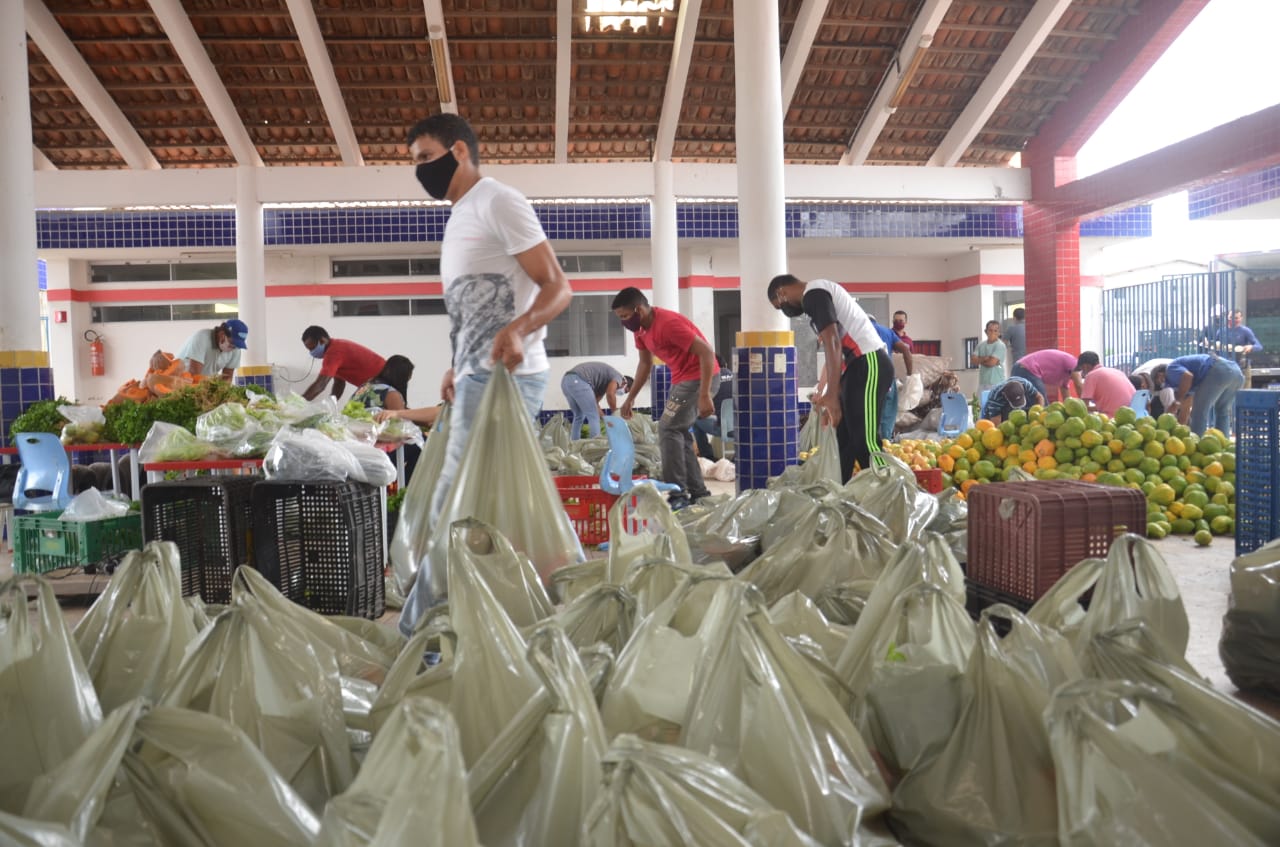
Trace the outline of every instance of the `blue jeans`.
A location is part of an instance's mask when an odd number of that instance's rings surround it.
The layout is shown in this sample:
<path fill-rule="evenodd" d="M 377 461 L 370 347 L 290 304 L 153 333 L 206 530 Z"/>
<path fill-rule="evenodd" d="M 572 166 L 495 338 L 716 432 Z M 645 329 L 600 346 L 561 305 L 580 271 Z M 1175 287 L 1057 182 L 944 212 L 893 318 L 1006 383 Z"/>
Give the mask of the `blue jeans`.
<path fill-rule="evenodd" d="M 898 389 L 896 380 L 891 380 L 890 388 L 885 400 L 880 422 L 880 435 L 882 440 L 892 440 L 897 420 L 899 401 Z"/>
<path fill-rule="evenodd" d="M 1229 439 L 1232 435 L 1235 397 L 1244 384 L 1244 376 L 1238 365 L 1229 359 L 1216 358 L 1204 376 L 1194 387 L 1194 396 L 1189 425 L 1192 431 L 1201 436 L 1209 426 L 1211 414 L 1218 427 Z"/>
<path fill-rule="evenodd" d="M 717 461 L 710 439 L 712 437 L 720 437 L 722 433 L 719 418 L 715 416 L 704 418 L 698 418 L 694 423 L 691 430 L 698 447 L 698 453 L 700 457 L 713 461 Z"/>
<path fill-rule="evenodd" d="M 431 504 L 429 515 L 433 533 L 446 504 L 469 440 L 470 431 L 477 415 L 490 373 L 474 373 L 455 381 L 455 398 L 447 432 L 448 439 L 445 456 Z M 429 609 L 444 598 L 434 596 L 431 587 L 430 562 L 424 556 L 400 618 L 400 631 L 407 636 L 411 635 L 417 620 Z M 531 426 L 541 408 L 548 378 L 547 372 L 515 377 L 529 416 Z"/>
<path fill-rule="evenodd" d="M 566 373 L 562 379 L 561 388 L 569 404 L 571 415 L 571 438 L 576 440 L 581 438 L 582 426 L 584 422 L 587 424 L 590 438 L 598 436 L 601 428 L 599 407 L 594 390 L 591 385 L 575 373 Z"/>

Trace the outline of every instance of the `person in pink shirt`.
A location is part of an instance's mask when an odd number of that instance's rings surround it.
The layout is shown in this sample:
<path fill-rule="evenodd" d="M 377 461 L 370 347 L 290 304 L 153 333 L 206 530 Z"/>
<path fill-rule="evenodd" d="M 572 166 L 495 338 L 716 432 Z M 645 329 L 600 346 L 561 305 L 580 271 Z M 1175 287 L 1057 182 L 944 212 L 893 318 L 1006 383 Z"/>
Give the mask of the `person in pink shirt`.
<path fill-rule="evenodd" d="M 1099 357 L 1095 352 L 1085 351 L 1078 357 L 1076 365 L 1079 373 L 1083 375 L 1083 387 L 1080 396 L 1091 409 L 1113 417 L 1118 409 L 1129 405 L 1135 393 L 1135 388 L 1127 376 L 1117 369 L 1101 366 Z"/>
<path fill-rule="evenodd" d="M 1047 349 L 1028 354 L 1014 363 L 1011 375 L 1021 377 L 1029 381 L 1048 402 L 1064 400 L 1070 396 L 1069 386 L 1074 384 L 1077 396 L 1082 392 L 1082 380 L 1078 370 L 1076 357 L 1064 351 L 1053 349 Z"/>

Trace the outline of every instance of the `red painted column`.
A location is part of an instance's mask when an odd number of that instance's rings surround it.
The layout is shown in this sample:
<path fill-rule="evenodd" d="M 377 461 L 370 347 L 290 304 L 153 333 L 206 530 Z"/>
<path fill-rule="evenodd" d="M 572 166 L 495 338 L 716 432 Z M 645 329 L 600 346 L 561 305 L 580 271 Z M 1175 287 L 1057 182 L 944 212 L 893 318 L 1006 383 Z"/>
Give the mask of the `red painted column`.
<path fill-rule="evenodd" d="M 1078 354 L 1080 343 L 1080 261 L 1079 220 L 1063 209 L 1052 204 L 1031 202 L 1023 206 L 1024 234 L 1023 240 L 1026 307 L 1027 352 L 1052 348 Z M 1075 179 L 1076 163 L 1073 157 L 1049 157 L 1028 163 L 1032 170 L 1033 196 L 1048 196 L 1052 189 Z"/>

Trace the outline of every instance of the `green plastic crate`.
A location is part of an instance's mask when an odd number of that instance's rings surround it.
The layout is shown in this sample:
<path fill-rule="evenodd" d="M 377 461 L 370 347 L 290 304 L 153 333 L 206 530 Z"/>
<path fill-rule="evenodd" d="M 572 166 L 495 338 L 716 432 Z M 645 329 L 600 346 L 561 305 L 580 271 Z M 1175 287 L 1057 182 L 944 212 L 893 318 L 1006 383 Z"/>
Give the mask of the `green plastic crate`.
<path fill-rule="evenodd" d="M 97 563 L 142 547 L 142 527 L 140 514 L 133 513 L 120 517 L 85 522 L 60 520 L 59 513 L 17 516 L 14 520 L 14 573 L 39 574 L 63 568 L 78 567 Z"/>

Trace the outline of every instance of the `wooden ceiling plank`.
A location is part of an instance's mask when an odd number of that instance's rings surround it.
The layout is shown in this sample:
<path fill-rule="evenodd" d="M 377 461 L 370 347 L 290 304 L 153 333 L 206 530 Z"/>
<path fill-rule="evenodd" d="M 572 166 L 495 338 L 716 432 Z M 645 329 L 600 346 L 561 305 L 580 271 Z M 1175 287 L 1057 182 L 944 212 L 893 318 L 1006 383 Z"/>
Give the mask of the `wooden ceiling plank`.
<path fill-rule="evenodd" d="M 189 76 L 195 84 L 239 165 L 262 167 L 263 163 L 211 61 L 182 6 L 180 0 L 148 0 L 155 16 L 168 35 Z"/>
<path fill-rule="evenodd" d="M 683 107 L 696 37 L 702 9 L 702 0 L 686 0 L 680 4 L 670 66 L 668 70 L 663 102 L 653 147 L 653 161 L 670 161 L 674 148 L 675 138 Z"/>
<path fill-rule="evenodd" d="M 567 163 L 569 146 L 569 121 L 570 105 L 573 82 L 572 76 L 573 38 L 573 0 L 557 0 L 556 40 L 555 137 L 554 157 L 557 163 Z"/>
<path fill-rule="evenodd" d="M 24 8 L 27 32 L 98 126 L 117 149 L 129 168 L 140 170 L 158 170 L 162 167 L 127 118 L 41 0 L 26 0 Z"/>
<path fill-rule="evenodd" d="M 337 78 L 327 50 L 311 0 L 286 0 L 293 24 L 305 55 L 309 69 L 344 165 L 357 167 L 363 165 L 363 159 Z"/>
<path fill-rule="evenodd" d="M 862 121 L 856 128 L 846 153 L 841 157 L 840 163 L 846 165 L 861 165 L 866 161 L 888 119 L 894 112 L 893 102 L 904 86 L 910 84 L 910 76 L 904 72 L 919 66 L 952 4 L 952 0 L 927 0 L 905 38 L 898 62 L 887 70 L 876 95 L 862 116 Z"/>
<path fill-rule="evenodd" d="M 812 53 L 816 38 L 823 25 L 825 16 L 829 5 L 829 0 L 803 0 L 787 42 L 781 65 L 782 93 L 782 104 L 784 113 L 789 108 Z"/>
<path fill-rule="evenodd" d="M 1037 0 L 1036 4 L 1024 19 L 1001 56 L 929 161 L 931 166 L 950 167 L 958 163 L 967 147 L 978 134 L 1031 60 L 1073 0 Z"/>

